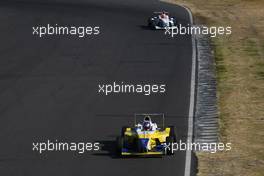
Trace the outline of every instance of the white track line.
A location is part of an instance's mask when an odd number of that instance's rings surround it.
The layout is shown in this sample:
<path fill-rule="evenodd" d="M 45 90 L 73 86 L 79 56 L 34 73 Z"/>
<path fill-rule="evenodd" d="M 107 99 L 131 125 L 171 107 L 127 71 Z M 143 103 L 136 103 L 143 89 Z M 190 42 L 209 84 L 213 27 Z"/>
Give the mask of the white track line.
<path fill-rule="evenodd" d="M 188 130 L 187 139 L 187 143 L 192 143 L 193 133 L 193 124 L 194 110 L 195 92 L 195 88 L 196 70 L 196 46 L 195 37 L 196 36 L 192 35 L 192 65 L 191 78 L 190 97 L 189 113 L 188 122 Z M 185 169 L 185 171 L 184 176 L 190 176 L 191 174 L 191 150 L 188 150 L 187 148 L 186 152 Z M 188 12 L 189 13 L 190 21 L 191 25 L 193 25 L 193 17 L 191 12 L 189 9 L 189 8 L 183 6 Z"/>

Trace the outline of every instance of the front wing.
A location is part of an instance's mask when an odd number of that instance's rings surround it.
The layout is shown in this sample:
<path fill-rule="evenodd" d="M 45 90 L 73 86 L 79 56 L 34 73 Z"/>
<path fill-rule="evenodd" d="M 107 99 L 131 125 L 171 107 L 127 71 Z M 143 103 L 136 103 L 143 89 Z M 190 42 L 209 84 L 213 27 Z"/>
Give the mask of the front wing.
<path fill-rule="evenodd" d="M 148 156 L 153 155 L 165 155 L 165 153 L 163 152 L 141 152 L 143 153 L 135 152 L 122 152 L 121 155 L 126 156 L 145 156 L 150 155 Z"/>

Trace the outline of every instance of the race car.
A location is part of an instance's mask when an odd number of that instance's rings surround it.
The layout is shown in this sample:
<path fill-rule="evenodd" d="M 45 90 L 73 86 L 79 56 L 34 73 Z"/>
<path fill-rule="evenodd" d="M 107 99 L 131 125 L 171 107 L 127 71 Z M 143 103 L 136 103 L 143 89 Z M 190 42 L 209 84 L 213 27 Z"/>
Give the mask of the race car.
<path fill-rule="evenodd" d="M 159 155 L 173 155 L 173 151 L 167 148 L 171 145 L 176 141 L 176 136 L 174 132 L 174 126 L 164 127 L 164 115 L 162 115 L 163 128 L 159 128 L 157 124 L 152 121 L 151 116 L 158 114 L 143 114 L 144 117 L 142 123 L 137 123 L 137 115 L 135 115 L 135 123 L 134 127 L 123 127 L 121 132 L 121 136 L 117 137 L 117 151 L 119 156 L 136 156 Z"/>
<path fill-rule="evenodd" d="M 170 17 L 168 12 L 164 12 L 164 11 L 162 12 L 154 12 L 154 16 L 149 18 L 148 21 L 148 26 L 152 29 L 168 29 L 166 28 L 172 29 L 170 28 L 175 27 L 177 26 L 177 22 L 175 18 L 174 17 Z"/>

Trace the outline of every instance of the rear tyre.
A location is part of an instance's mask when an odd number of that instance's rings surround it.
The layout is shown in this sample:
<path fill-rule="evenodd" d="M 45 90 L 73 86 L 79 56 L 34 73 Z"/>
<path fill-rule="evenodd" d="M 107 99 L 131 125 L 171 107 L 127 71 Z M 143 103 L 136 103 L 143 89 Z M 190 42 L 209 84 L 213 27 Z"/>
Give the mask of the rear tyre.
<path fill-rule="evenodd" d="M 169 129 L 170 127 L 170 131 L 169 136 L 173 138 L 173 142 L 176 142 L 177 140 L 176 133 L 175 135 L 175 130 L 174 126 L 170 126 Z"/>
<path fill-rule="evenodd" d="M 124 137 L 125 132 L 128 127 L 129 126 L 123 126 L 121 130 L 121 136 Z"/>
<path fill-rule="evenodd" d="M 175 17 L 170 17 L 170 21 L 174 22 L 173 23 L 172 27 L 177 27 L 178 26 L 178 22 Z"/>

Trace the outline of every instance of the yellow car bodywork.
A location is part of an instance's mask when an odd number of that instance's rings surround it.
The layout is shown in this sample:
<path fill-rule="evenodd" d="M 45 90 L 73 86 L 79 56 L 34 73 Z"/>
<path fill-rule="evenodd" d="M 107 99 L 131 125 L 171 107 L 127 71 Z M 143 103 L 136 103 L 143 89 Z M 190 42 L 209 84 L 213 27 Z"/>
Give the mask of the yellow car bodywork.
<path fill-rule="evenodd" d="M 161 155 L 165 154 L 163 148 L 164 148 L 162 144 L 166 144 L 166 138 L 170 136 L 170 134 L 171 128 L 167 127 L 169 128 L 165 128 L 165 130 L 157 130 L 152 132 L 148 132 L 138 133 L 134 130 L 131 128 L 126 128 L 125 132 L 124 133 L 124 137 L 127 141 L 128 143 L 132 143 L 134 139 L 147 139 L 149 140 L 148 144 L 150 149 L 146 151 L 142 152 L 126 151 L 122 151 L 121 154 L 122 155 Z M 157 150 L 157 147 L 163 147 L 159 150 Z"/>

